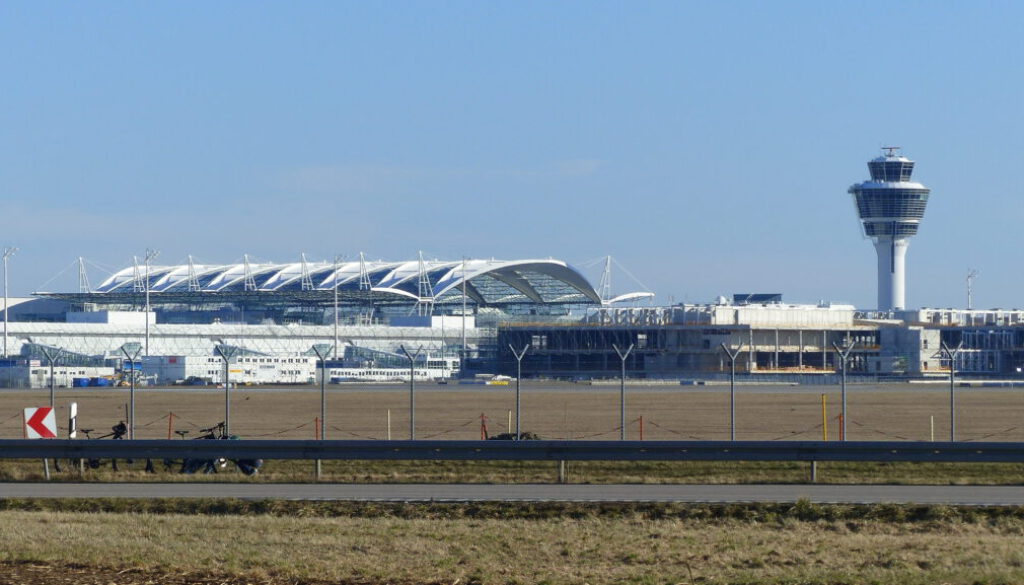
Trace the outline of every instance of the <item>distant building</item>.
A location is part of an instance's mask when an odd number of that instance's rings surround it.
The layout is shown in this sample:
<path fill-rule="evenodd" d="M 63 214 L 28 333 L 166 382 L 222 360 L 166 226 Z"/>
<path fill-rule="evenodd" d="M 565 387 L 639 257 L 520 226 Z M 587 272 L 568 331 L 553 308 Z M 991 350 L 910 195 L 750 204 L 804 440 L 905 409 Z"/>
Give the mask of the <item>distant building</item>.
<path fill-rule="evenodd" d="M 510 323 L 498 328 L 498 347 L 529 347 L 521 365 L 524 375 L 564 378 L 611 378 L 619 375 L 621 361 L 614 349 L 634 347 L 626 362 L 628 376 L 639 378 L 711 378 L 724 375 L 730 367 L 722 346 L 740 350 L 736 370 L 763 378 L 798 380 L 813 375 L 833 375 L 841 366 L 835 346 L 853 345 L 847 371 L 860 376 L 915 378 L 949 376 L 949 360 L 941 357 L 941 343 L 954 347 L 963 342 L 956 364 L 957 371 L 979 376 L 1019 376 L 1024 365 L 1024 311 L 972 311 L 923 309 L 915 311 L 865 312 L 848 305 L 793 305 L 777 302 L 754 304 L 731 304 L 723 301 L 719 304 L 640 308 L 612 308 L 596 310 L 590 319 L 580 323 L 543 325 Z M 514 375 L 517 366 L 510 350 L 499 355 L 499 373 Z"/>

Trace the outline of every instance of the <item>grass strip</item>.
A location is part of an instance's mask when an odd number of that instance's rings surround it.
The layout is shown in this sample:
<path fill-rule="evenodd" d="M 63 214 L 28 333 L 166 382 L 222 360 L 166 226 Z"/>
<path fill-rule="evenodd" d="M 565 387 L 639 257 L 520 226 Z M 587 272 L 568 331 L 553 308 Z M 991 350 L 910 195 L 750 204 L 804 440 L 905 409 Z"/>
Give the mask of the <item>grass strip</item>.
<path fill-rule="evenodd" d="M 267 500 L 182 498 L 152 499 L 116 498 L 31 498 L 26 499 L 0 499 L 0 512 L 43 512 L 66 513 L 218 516 L 255 516 L 307 518 L 341 518 L 427 520 L 522 520 L 526 521 L 595 519 L 670 520 L 705 522 L 736 521 L 763 524 L 791 522 L 865 522 L 897 524 L 957 523 L 976 524 L 1019 521 L 1024 528 L 1024 507 L 983 507 L 905 504 L 849 505 L 813 503 L 805 499 L 794 503 L 688 504 L 683 503 L 511 502 L 429 503 Z"/>
<path fill-rule="evenodd" d="M 678 462 L 567 462 L 569 483 L 728 484 L 771 483 L 806 483 L 809 479 L 809 464 L 805 462 L 743 462 L 682 461 Z M 341 483 L 554 483 L 557 477 L 557 461 L 325 461 L 323 465 L 323 481 Z M 837 462 L 818 462 L 818 482 L 840 484 L 959 485 L 1018 485 L 1024 482 L 1024 464 L 992 463 Z M 84 475 L 78 473 L 76 465 L 62 460 L 62 472 L 53 474 L 53 481 L 161 481 L 246 481 L 287 483 L 313 481 L 313 461 L 267 461 L 259 475 L 250 478 L 241 474 L 230 465 L 221 473 L 188 475 L 177 473 L 177 466 L 166 470 L 161 462 L 155 462 L 156 473 L 144 473 L 145 461 L 120 462 L 118 472 L 112 471 L 108 460 L 98 469 L 87 469 Z M 0 464 L 0 481 L 39 481 L 43 479 L 42 463 L 37 460 L 2 460 Z"/>

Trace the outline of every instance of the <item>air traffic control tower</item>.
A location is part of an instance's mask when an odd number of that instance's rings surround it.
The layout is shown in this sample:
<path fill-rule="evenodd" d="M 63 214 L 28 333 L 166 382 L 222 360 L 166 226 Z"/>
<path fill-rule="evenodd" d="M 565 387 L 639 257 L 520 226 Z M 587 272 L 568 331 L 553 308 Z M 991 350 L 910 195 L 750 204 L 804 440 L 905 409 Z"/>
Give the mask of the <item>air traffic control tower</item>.
<path fill-rule="evenodd" d="M 847 191 L 854 196 L 857 211 L 866 236 L 873 240 L 877 255 L 878 309 L 883 311 L 905 309 L 905 257 L 910 237 L 916 235 L 927 204 L 930 189 L 919 183 L 910 181 L 915 162 L 898 154 L 899 147 L 884 147 L 885 154 L 868 162 L 871 179 L 852 185 Z"/>

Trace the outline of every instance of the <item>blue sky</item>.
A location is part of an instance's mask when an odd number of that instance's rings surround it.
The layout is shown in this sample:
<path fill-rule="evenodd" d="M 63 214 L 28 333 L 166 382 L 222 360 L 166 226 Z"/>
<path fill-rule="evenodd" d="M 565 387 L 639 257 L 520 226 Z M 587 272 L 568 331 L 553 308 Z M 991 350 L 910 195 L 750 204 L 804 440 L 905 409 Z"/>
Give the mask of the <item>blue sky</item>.
<path fill-rule="evenodd" d="M 1010 2 L 309 2 L 125 3 L 0 3 L 0 129 L 0 243 L 21 248 L 10 264 L 11 294 L 77 289 L 76 257 L 86 257 L 94 284 L 150 247 L 161 250 L 160 262 L 234 262 L 247 253 L 254 259 L 280 262 L 358 254 L 387 259 L 479 257 L 557 257 L 581 267 L 597 281 L 596 259 L 609 253 L 662 301 L 706 301 L 731 292 L 781 292 L 791 301 L 844 300 L 869 309 L 875 304 L 874 250 L 860 233 L 846 188 L 867 177 L 865 162 L 893 143 L 918 162 L 915 177 L 934 190 L 923 226 L 908 250 L 907 301 L 910 306 L 964 306 L 967 268 L 976 268 L 975 306 L 1023 307 L 1021 163 L 1024 156 L 1022 4 Z M 615 293 L 641 287 L 621 272 L 615 275 Z"/>

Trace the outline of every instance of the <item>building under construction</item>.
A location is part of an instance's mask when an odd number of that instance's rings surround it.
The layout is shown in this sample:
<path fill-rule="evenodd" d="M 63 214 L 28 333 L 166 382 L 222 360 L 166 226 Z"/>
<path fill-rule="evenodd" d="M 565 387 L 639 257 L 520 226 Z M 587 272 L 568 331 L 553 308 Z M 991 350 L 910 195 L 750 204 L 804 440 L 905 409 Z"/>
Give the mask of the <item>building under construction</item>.
<path fill-rule="evenodd" d="M 1024 366 L 1024 311 L 929 309 L 888 312 L 859 311 L 848 305 L 796 305 L 783 303 L 779 295 L 736 295 L 731 303 L 723 299 L 713 304 L 646 308 L 602 308 L 592 311 L 588 318 L 576 324 L 504 324 L 498 331 L 498 346 L 527 350 L 522 362 L 524 375 L 570 378 L 601 378 L 618 376 L 622 364 L 617 350 L 629 352 L 625 367 L 630 378 L 711 378 L 724 375 L 731 368 L 727 351 L 736 353 L 736 371 L 766 379 L 799 381 L 813 375 L 833 374 L 841 368 L 840 350 L 850 349 L 846 368 L 854 374 L 876 378 L 924 378 L 948 375 L 950 361 L 942 346 L 956 349 L 956 371 L 983 376 L 1016 377 Z M 500 371 L 515 374 L 516 360 L 510 349 L 500 354 Z"/>

